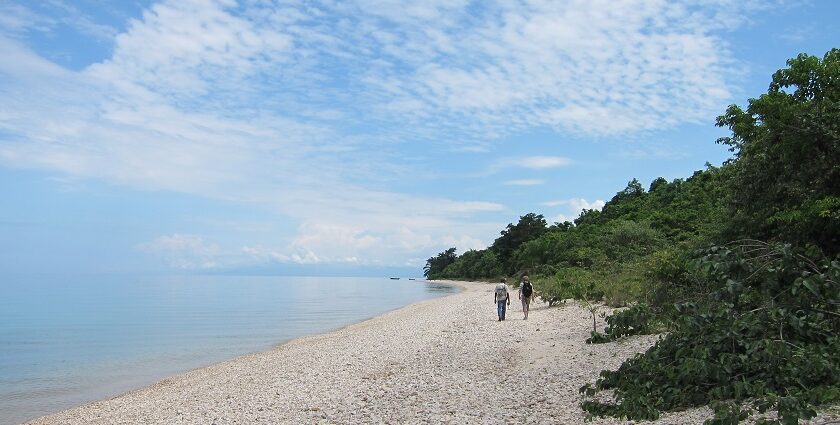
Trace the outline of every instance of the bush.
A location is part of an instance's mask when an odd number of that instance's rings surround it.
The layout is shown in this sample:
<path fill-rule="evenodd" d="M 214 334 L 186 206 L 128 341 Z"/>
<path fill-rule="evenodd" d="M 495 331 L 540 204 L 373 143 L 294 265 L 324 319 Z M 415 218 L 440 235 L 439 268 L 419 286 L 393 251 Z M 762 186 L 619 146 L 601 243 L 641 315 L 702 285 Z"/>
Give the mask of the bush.
<path fill-rule="evenodd" d="M 597 282 L 597 287 L 604 295 L 604 302 L 611 307 L 624 307 L 632 303 L 644 299 L 644 296 L 648 289 L 648 280 L 645 274 L 645 262 L 629 262 L 615 264 L 598 274 L 600 277 Z"/>
<path fill-rule="evenodd" d="M 541 277 L 533 281 L 535 290 L 540 298 L 551 306 L 569 299 L 577 299 L 600 300 L 604 294 L 597 287 L 597 276 L 593 272 L 577 267 L 570 267 L 559 270 L 554 276 L 546 277 Z"/>
<path fill-rule="evenodd" d="M 645 353 L 627 361 L 616 371 L 603 371 L 595 384 L 582 387 L 580 391 L 590 396 L 601 390 L 614 389 L 615 403 L 586 400 L 581 405 L 590 415 L 625 417 L 631 419 L 656 419 L 661 411 L 682 409 L 711 403 L 716 412 L 711 424 L 734 423 L 752 413 L 775 409 L 779 418 L 765 423 L 793 424 L 816 415 L 813 406 L 840 401 L 840 314 L 840 259 L 814 258 L 814 254 L 795 250 L 788 245 L 770 245 L 747 240 L 734 247 L 712 247 L 696 264 L 705 273 L 714 290 L 710 302 L 675 304 L 675 329 Z"/>
<path fill-rule="evenodd" d="M 640 268 L 644 276 L 645 286 L 644 293 L 642 297 L 657 313 L 667 313 L 669 307 L 675 303 L 692 302 L 698 302 L 706 299 L 711 292 L 710 282 L 698 268 L 697 262 L 694 258 L 699 250 L 689 244 L 681 244 L 676 246 L 658 251 L 647 257 L 641 263 Z"/>
<path fill-rule="evenodd" d="M 653 313 L 647 304 L 641 303 L 629 308 L 613 314 L 606 318 L 607 326 L 603 333 L 593 332 L 591 338 L 587 339 L 587 343 L 603 343 L 610 342 L 622 337 L 634 335 L 647 334 L 651 332 L 654 317 Z"/>

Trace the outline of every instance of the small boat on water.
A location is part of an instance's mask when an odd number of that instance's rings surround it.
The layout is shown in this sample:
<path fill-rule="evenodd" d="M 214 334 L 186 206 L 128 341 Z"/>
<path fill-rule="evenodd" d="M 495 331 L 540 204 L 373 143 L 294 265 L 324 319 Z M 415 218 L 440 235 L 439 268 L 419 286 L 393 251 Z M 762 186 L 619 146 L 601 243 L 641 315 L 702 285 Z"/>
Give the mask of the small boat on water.
<path fill-rule="evenodd" d="M 417 280 L 414 278 L 410 278 L 407 280 Z"/>
<path fill-rule="evenodd" d="M 398 280 L 401 278 L 399 277 L 390 277 L 391 280 Z"/>

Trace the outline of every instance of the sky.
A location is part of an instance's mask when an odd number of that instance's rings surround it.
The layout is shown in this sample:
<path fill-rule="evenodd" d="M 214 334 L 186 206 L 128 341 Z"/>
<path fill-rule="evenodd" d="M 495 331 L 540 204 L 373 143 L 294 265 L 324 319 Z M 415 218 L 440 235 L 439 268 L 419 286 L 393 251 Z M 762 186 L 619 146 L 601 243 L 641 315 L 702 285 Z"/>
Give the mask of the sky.
<path fill-rule="evenodd" d="M 766 91 L 772 73 L 800 52 L 820 56 L 840 42 L 840 2 L 829 0 L 576 1 L 400 1 L 143 0 L 0 0 L 0 273 L 247 273 L 375 275 L 385 273 L 420 274 L 426 259 L 453 245 L 460 252 L 488 247 L 507 224 L 530 212 L 543 214 L 549 223 L 575 219 L 582 209 L 599 208 L 634 177 L 647 186 L 655 177 L 686 178 L 709 163 L 717 166 L 732 155 L 714 140 L 728 133 L 713 124 L 728 104 L 742 104 Z"/>

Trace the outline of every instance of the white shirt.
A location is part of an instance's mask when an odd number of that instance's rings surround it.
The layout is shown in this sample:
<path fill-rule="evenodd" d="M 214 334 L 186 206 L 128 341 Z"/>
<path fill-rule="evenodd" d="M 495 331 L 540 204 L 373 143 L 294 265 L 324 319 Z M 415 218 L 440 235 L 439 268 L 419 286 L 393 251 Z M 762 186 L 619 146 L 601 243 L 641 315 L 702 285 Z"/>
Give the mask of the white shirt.
<path fill-rule="evenodd" d="M 500 283 L 496 286 L 495 290 L 496 294 L 496 301 L 505 301 L 508 297 L 508 291 L 507 287 L 504 283 Z"/>

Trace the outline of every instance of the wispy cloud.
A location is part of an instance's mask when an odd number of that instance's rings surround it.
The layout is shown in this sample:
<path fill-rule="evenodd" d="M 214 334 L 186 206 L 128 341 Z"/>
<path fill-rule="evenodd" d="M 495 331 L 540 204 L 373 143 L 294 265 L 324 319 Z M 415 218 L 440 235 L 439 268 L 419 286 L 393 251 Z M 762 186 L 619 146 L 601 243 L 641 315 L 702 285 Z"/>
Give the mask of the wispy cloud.
<path fill-rule="evenodd" d="M 566 206 L 565 211 L 554 216 L 553 221 L 557 222 L 574 221 L 574 219 L 578 217 L 583 210 L 599 210 L 603 208 L 606 202 L 602 200 L 589 201 L 582 198 L 572 198 L 570 199 L 566 199 L 546 201 L 540 204 L 549 207 Z"/>
<path fill-rule="evenodd" d="M 540 204 L 551 207 L 563 205 L 569 205 L 573 209 L 578 211 L 582 211 L 584 209 L 592 209 L 599 210 L 605 205 L 605 201 L 602 200 L 588 201 L 582 198 L 573 198 L 569 199 L 557 200 L 543 202 Z"/>
<path fill-rule="evenodd" d="M 517 180 L 511 180 L 504 183 L 505 185 L 518 186 L 535 186 L 545 184 L 544 180 L 538 179 L 519 179 Z"/>
<path fill-rule="evenodd" d="M 425 143 L 463 151 L 482 149 L 497 138 L 534 128 L 602 137 L 672 127 L 680 123 L 707 120 L 730 100 L 727 47 L 718 34 L 735 26 L 742 6 L 725 2 L 572 1 L 561 3 L 534 1 L 495 2 L 435 1 L 409 3 L 381 0 L 295 4 L 255 2 L 240 5 L 224 0 L 192 0 L 155 3 L 115 37 L 112 57 L 74 73 L 42 58 L 17 38 L 0 35 L 2 104 L 0 108 L 0 165 L 51 170 L 70 176 L 99 179 L 142 190 L 166 190 L 268 209 L 297 224 L 297 233 L 267 249 L 278 261 L 323 262 L 368 258 L 399 262 L 453 241 L 479 247 L 483 238 L 496 232 L 495 224 L 475 220 L 477 214 L 504 210 L 503 204 L 478 200 L 441 199 L 402 193 L 379 184 L 399 172 L 385 165 L 400 157 L 393 146 Z M 50 25 L 49 19 L 30 18 L 30 9 L 4 5 L 0 15 L 6 34 L 24 32 L 27 25 Z M 569 158 L 532 155 L 498 165 L 539 170 L 570 165 Z M 171 236 L 150 248 L 183 241 L 185 249 L 203 250 L 200 240 Z M 108 38 L 112 30 L 90 23 L 89 31 Z M 208 264 L 192 257 L 178 264 Z"/>
<path fill-rule="evenodd" d="M 218 260 L 221 254 L 221 249 L 217 245 L 208 243 L 200 236 L 184 234 L 173 234 L 158 237 L 151 241 L 139 244 L 137 247 L 140 251 L 150 253 L 160 258 L 172 267 L 188 270 L 199 269 L 210 269 L 218 266 Z"/>
<path fill-rule="evenodd" d="M 568 158 L 557 156 L 528 156 L 526 157 L 507 158 L 495 161 L 490 165 L 485 173 L 487 175 L 494 174 L 506 169 L 519 168 L 524 168 L 534 170 L 542 170 L 563 167 L 573 164 L 572 160 Z"/>
<path fill-rule="evenodd" d="M 523 167 L 533 169 L 543 169 L 567 166 L 573 162 L 570 159 L 562 157 L 550 156 L 534 156 L 530 157 L 524 157 L 516 162 Z"/>
<path fill-rule="evenodd" d="M 22 36 L 26 32 L 33 32 L 45 34 L 51 34 L 60 25 L 64 25 L 99 41 L 111 41 L 119 32 L 113 27 L 96 21 L 90 16 L 82 12 L 70 2 L 62 1 L 41 2 L 18 4 L 11 2 L 0 3 L 0 33 L 16 36 Z M 57 12 L 53 15 L 49 16 L 44 13 L 44 10 Z"/>
<path fill-rule="evenodd" d="M 4 33 L 7 35 L 18 36 L 27 31 L 36 31 L 41 32 L 48 31 L 54 24 L 54 19 L 38 14 L 23 5 L 8 2 L 0 3 L 0 33 Z"/>
<path fill-rule="evenodd" d="M 813 37 L 815 31 L 817 31 L 814 25 L 809 25 L 803 28 L 801 27 L 789 27 L 782 31 L 777 36 L 777 38 L 788 44 L 799 44 Z"/>
<path fill-rule="evenodd" d="M 509 3 L 486 2 L 483 9 L 453 1 L 445 11 L 431 6 L 429 15 L 440 21 L 407 18 L 396 12 L 371 17 L 362 12 L 357 17 L 361 28 L 381 27 L 381 19 L 401 24 L 378 30 L 387 35 L 370 41 L 379 45 L 378 51 L 391 54 L 369 71 L 368 83 L 378 92 L 384 92 L 397 113 L 440 126 L 458 127 L 483 134 L 503 134 L 532 126 L 548 126 L 578 133 L 607 135 L 669 127 L 681 122 L 706 119 L 724 105 L 729 96 L 725 67 L 728 61 L 725 45 L 714 33 L 738 25 L 739 5 L 720 2 L 704 7 L 685 2 L 598 2 L 582 1 L 562 2 L 526 1 Z M 404 73 L 405 65 L 415 72 Z"/>

